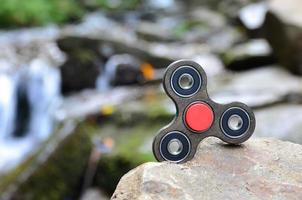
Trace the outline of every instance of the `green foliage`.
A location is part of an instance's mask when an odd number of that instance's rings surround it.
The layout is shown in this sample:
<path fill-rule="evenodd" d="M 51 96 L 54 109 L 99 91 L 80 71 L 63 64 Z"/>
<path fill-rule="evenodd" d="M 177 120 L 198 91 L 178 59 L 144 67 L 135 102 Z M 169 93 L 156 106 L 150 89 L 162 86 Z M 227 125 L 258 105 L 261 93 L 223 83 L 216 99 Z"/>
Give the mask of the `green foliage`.
<path fill-rule="evenodd" d="M 130 9 L 134 9 L 138 7 L 136 6 L 139 6 L 141 2 L 141 0 L 95 0 L 97 5 L 102 8 L 108 10 L 119 10 Z"/>
<path fill-rule="evenodd" d="M 87 10 L 88 8 L 110 10 L 115 10 L 134 9 L 138 7 L 142 0 L 126 0 L 128 1 L 120 0 L 0 0 L 0 27 L 13 27 L 38 26 L 45 25 L 51 23 L 60 24 L 80 19 Z"/>
<path fill-rule="evenodd" d="M 56 23 L 60 24 L 64 22 L 72 20 L 77 19 L 82 16 L 84 11 L 79 5 L 76 0 L 22 0 L 0 0 L 0 27 L 8 27 L 31 26 L 44 25 L 50 23 Z"/>

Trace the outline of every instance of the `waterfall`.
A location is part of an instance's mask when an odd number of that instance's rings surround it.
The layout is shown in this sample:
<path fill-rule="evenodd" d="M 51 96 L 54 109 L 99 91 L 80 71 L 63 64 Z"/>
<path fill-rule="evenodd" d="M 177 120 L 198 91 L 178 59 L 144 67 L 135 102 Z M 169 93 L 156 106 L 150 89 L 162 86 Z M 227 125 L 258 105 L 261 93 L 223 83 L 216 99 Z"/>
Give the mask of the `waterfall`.
<path fill-rule="evenodd" d="M 32 152 L 37 148 L 42 141 L 45 141 L 52 132 L 54 123 L 53 115 L 60 98 L 60 78 L 59 69 L 53 67 L 42 59 L 35 59 L 30 62 L 28 66 L 24 66 L 12 73 L 4 73 L 0 72 L 0 156 L 0 174 L 16 166 L 21 162 Z"/>
<path fill-rule="evenodd" d="M 15 79 L 16 79 L 14 76 L 7 73 L 0 73 L 0 125 L 0 140 L 2 140 L 6 138 L 11 134 L 14 127 L 15 112 L 16 100 L 16 83 Z"/>
<path fill-rule="evenodd" d="M 120 68 L 128 68 L 130 73 L 133 72 L 133 76 L 129 76 L 129 74 L 123 74 L 124 79 L 131 79 L 124 82 L 131 82 L 135 81 L 134 79 L 138 78 L 136 73 L 138 73 L 139 72 L 140 62 L 137 58 L 129 54 L 118 54 L 110 57 L 106 63 L 103 70 L 101 70 L 101 72 L 98 77 L 96 81 L 96 86 L 97 90 L 101 92 L 105 92 L 111 89 L 115 83 L 116 81 L 117 83 L 119 78 L 122 78 L 117 76 L 117 70 Z"/>
<path fill-rule="evenodd" d="M 41 139 L 45 139 L 52 131 L 52 116 L 55 106 L 59 99 L 60 93 L 60 75 L 58 69 L 48 65 L 40 60 L 33 60 L 29 67 L 28 74 L 27 87 L 27 91 L 31 112 L 29 127 L 29 131 L 28 135 Z"/>

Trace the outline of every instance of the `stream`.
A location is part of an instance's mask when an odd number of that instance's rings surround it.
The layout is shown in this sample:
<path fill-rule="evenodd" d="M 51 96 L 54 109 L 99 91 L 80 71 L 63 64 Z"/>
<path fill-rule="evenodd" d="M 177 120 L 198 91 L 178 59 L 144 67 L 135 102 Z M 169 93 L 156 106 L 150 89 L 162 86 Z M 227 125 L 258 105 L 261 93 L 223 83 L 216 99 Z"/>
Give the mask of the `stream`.
<path fill-rule="evenodd" d="M 28 154 L 32 153 L 34 149 L 36 149 L 42 141 L 45 141 L 53 130 L 54 124 L 54 119 L 53 114 L 60 100 L 60 79 L 59 70 L 51 66 L 49 66 L 37 59 L 32 61 L 29 66 L 25 66 L 12 73 L 4 72 L 0 74 L 0 130 L 0 172 L 2 173 L 16 166 L 26 158 Z"/>

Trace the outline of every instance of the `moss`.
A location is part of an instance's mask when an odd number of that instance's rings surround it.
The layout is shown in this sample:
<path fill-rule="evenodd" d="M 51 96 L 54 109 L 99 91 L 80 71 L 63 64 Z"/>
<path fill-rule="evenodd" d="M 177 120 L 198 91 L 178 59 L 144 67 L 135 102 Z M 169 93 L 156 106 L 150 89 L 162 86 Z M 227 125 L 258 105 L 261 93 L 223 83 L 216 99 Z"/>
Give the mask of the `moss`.
<path fill-rule="evenodd" d="M 112 137 L 115 141 L 115 147 L 113 151 L 109 154 L 101 158 L 98 164 L 98 168 L 93 185 L 101 188 L 110 195 L 113 193 L 121 177 L 130 170 L 134 168 L 143 163 L 151 161 L 155 161 L 152 151 L 151 145 L 153 138 L 157 133 L 162 126 L 167 125 L 164 122 L 160 123 L 154 123 L 150 122 L 140 123 L 133 126 L 113 126 L 112 124 L 108 124 L 102 127 L 99 131 L 104 137 L 108 136 Z"/>
<path fill-rule="evenodd" d="M 100 162 L 99 161 L 98 169 L 97 173 L 95 177 L 95 184 L 99 187 L 100 187 L 110 195 L 112 195 L 115 189 L 117 184 L 122 176 L 128 172 L 131 169 L 135 168 L 140 163 L 135 163 L 124 157 L 120 156 L 115 156 L 117 157 L 106 157 L 102 158 Z"/>
<path fill-rule="evenodd" d="M 61 199 L 70 198 L 74 195 L 74 191 L 77 190 L 87 163 L 92 147 L 90 136 L 91 127 L 81 124 L 77 128 L 74 133 L 70 135 L 62 142 L 59 145 L 49 158 L 22 184 L 21 184 L 13 198 L 25 200 L 29 199 L 33 200 L 37 199 L 41 200 L 54 199 Z"/>
<path fill-rule="evenodd" d="M 136 101 L 132 102 L 128 104 L 124 104 L 118 107 L 117 112 L 113 116 L 112 120 L 118 125 L 123 126 L 135 126 L 141 123 L 145 124 L 145 122 L 151 122 L 154 124 L 166 124 L 170 122 L 174 117 L 170 110 L 167 107 L 167 102 L 166 104 L 167 96 L 162 93 L 157 93 L 151 89 L 148 94 L 141 98 Z M 171 101 L 172 104 L 172 100 Z"/>
<path fill-rule="evenodd" d="M 118 115 L 114 115 L 109 118 L 102 118 L 100 122 L 93 116 L 89 117 L 86 121 L 80 123 L 73 133 L 63 140 L 48 159 L 37 168 L 35 172 L 24 182 L 20 185 L 13 199 L 34 199 L 40 199 L 44 200 L 53 199 L 65 199 L 76 198 L 83 180 L 83 177 L 92 147 L 91 138 L 105 138 L 110 137 L 115 143 L 114 147 L 110 153 L 102 156 L 98 163 L 95 177 L 92 185 L 103 189 L 110 195 L 114 190 L 121 177 L 127 172 L 142 163 L 155 160 L 151 148 L 153 138 L 161 128 L 167 124 L 172 118 L 171 114 L 167 112 L 162 103 L 161 96 L 152 93 L 138 100 L 141 103 L 134 105 L 141 107 L 135 112 L 139 116 L 139 120 L 131 120 L 131 123 Z M 7 178 L 7 182 L 20 175 L 24 172 L 24 166 L 20 166 L 11 176 Z M 126 113 L 132 116 L 131 106 L 124 104 L 124 108 L 118 109 L 118 113 Z M 24 164 L 26 167 L 31 166 L 38 157 L 36 156 Z M 58 135 L 55 133 L 50 140 L 56 139 Z M 36 154 L 40 157 L 43 150 Z M 44 144 L 44 150 L 46 149 Z"/>
<path fill-rule="evenodd" d="M 26 172 L 31 166 L 35 165 L 39 162 L 37 158 L 39 157 L 37 156 L 44 152 L 46 146 L 50 143 L 51 143 L 53 139 L 55 139 L 58 134 L 60 129 L 63 128 L 63 124 L 60 124 L 56 129 L 54 132 L 55 133 L 49 137 L 45 142 L 43 142 L 37 150 L 36 152 L 35 152 L 30 156 L 23 162 L 14 169 L 10 170 L 7 174 L 0 177 L 0 194 L 4 193 L 8 188 L 10 185 L 15 184 L 19 184 L 16 182 L 19 176 L 22 176 L 23 173 L 27 173 Z"/>

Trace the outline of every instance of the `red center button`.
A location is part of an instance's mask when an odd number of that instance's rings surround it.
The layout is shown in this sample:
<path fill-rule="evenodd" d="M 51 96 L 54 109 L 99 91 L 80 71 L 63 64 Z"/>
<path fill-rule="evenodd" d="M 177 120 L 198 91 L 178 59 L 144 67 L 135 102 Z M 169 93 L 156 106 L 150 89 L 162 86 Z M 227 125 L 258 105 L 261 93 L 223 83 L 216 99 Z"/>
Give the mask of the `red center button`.
<path fill-rule="evenodd" d="M 188 106 L 185 113 L 185 122 L 189 128 L 195 132 L 202 132 L 208 130 L 211 126 L 213 122 L 214 118 L 214 114 L 212 109 L 208 104 L 200 102 L 196 102 Z"/>

